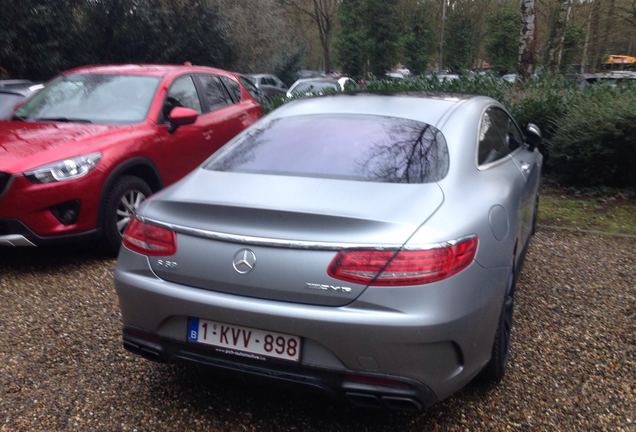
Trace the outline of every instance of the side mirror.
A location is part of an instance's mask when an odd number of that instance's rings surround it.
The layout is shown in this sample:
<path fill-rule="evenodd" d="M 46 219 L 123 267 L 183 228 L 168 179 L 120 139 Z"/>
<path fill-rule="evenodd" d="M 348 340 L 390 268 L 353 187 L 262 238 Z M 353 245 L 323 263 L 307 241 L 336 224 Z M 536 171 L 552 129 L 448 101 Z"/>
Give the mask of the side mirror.
<path fill-rule="evenodd" d="M 169 118 L 169 132 L 174 132 L 178 127 L 188 125 L 195 123 L 198 117 L 198 112 L 193 109 L 189 108 L 181 107 L 175 107 L 170 111 Z"/>
<path fill-rule="evenodd" d="M 542 142 L 542 136 L 540 128 L 536 125 L 532 123 L 528 123 L 525 133 L 525 138 L 528 145 L 530 151 L 534 151 L 534 149 L 540 146 Z"/>

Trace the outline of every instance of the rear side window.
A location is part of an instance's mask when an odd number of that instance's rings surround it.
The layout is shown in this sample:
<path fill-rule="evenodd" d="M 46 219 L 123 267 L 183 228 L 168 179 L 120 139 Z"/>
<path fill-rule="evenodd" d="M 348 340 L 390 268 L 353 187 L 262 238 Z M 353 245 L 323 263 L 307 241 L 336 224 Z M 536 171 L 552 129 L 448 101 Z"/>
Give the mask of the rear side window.
<path fill-rule="evenodd" d="M 521 134 L 514 122 L 506 112 L 496 107 L 491 107 L 486 110 L 481 120 L 478 150 L 478 165 L 484 165 L 496 161 L 506 156 L 519 147 L 522 143 L 522 139 Z"/>
<path fill-rule="evenodd" d="M 206 112 L 211 112 L 233 103 L 228 93 L 218 77 L 211 75 L 201 74 L 197 76 L 201 85 L 203 94 L 206 104 Z"/>
<path fill-rule="evenodd" d="M 227 77 L 221 77 L 221 79 L 226 88 L 229 92 L 232 98 L 234 103 L 238 103 L 241 99 L 240 94 L 241 92 L 240 87 L 238 83 L 232 79 Z"/>
<path fill-rule="evenodd" d="M 239 79 L 244 86 L 250 94 L 253 97 L 257 99 L 259 98 L 259 93 L 254 83 L 249 79 L 242 76 L 240 76 Z"/>
<path fill-rule="evenodd" d="M 448 173 L 449 161 L 447 145 L 441 132 L 431 125 L 416 121 L 392 117 L 357 115 L 309 115 L 274 119 L 239 137 L 214 156 L 205 167 L 209 170 L 358 180 L 397 183 L 426 183 L 440 180 Z"/>

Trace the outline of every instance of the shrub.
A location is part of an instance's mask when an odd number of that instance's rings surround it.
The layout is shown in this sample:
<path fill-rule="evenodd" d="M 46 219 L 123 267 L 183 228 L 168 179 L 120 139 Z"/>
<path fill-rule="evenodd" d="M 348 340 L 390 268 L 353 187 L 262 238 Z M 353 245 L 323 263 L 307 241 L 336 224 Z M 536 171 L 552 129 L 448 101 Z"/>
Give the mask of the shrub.
<path fill-rule="evenodd" d="M 559 119 L 558 128 L 554 137 L 550 144 L 551 163 L 555 176 L 566 184 L 581 186 L 607 186 L 636 188 L 636 86 L 621 86 L 614 88 L 607 86 L 594 86 L 583 92 L 577 93 L 565 115 Z"/>

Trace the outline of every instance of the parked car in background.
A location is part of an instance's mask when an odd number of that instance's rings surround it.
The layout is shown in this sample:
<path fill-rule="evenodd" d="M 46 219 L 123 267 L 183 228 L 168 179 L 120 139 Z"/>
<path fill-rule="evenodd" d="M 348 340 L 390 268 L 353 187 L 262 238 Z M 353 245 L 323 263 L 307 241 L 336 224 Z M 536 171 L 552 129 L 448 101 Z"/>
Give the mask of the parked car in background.
<path fill-rule="evenodd" d="M 296 75 L 297 79 L 304 79 L 313 78 L 326 77 L 326 76 L 325 72 L 316 70 L 301 69 L 296 72 Z"/>
<path fill-rule="evenodd" d="M 255 85 L 259 90 L 265 97 L 270 99 L 277 96 L 281 96 L 285 95 L 288 89 L 286 85 L 277 77 L 275 75 L 267 74 L 252 74 L 248 76 L 250 76 Z"/>
<path fill-rule="evenodd" d="M 403 73 L 394 71 L 391 71 L 386 73 L 384 78 L 387 80 L 392 81 L 402 81 L 406 79 L 406 77 Z"/>
<path fill-rule="evenodd" d="M 589 86 L 597 84 L 603 84 L 615 87 L 621 84 L 627 84 L 631 83 L 636 85 L 636 72 L 632 71 L 621 71 L 617 70 L 615 71 L 587 74 L 583 74 L 579 77 L 581 90 L 586 90 Z"/>
<path fill-rule="evenodd" d="M 276 110 L 227 145 L 183 181 L 145 201 L 126 231 L 114 277 L 122 313 L 124 346 L 132 352 L 157 361 L 187 361 L 304 384 L 337 393 L 362 406 L 419 409 L 451 395 L 481 373 L 485 382 L 496 383 L 504 376 L 509 351 L 515 286 L 535 226 L 542 157 L 537 148 L 541 137 L 537 127 L 529 124 L 524 135 L 503 105 L 487 97 L 338 95 L 294 101 Z"/>
<path fill-rule="evenodd" d="M 449 73 L 445 73 L 441 74 L 435 74 L 435 76 L 440 82 L 447 81 L 453 81 L 461 79 L 459 78 L 461 77 L 457 74 Z"/>
<path fill-rule="evenodd" d="M 510 83 L 516 83 L 518 80 L 519 79 L 518 74 L 514 73 L 509 73 L 511 74 L 504 74 L 501 78 L 502 80 L 507 82 Z"/>
<path fill-rule="evenodd" d="M 327 92 L 342 92 L 346 90 L 359 88 L 359 84 L 349 77 L 342 77 L 337 79 L 331 78 L 317 78 L 299 79 L 291 86 L 287 92 L 287 97 L 291 97 L 314 94 L 323 94 Z"/>
<path fill-rule="evenodd" d="M 241 83 L 254 99 L 258 101 L 262 105 L 268 103 L 269 99 L 257 88 L 253 78 L 251 76 L 243 74 L 237 74 L 238 77 Z"/>
<path fill-rule="evenodd" d="M 43 84 L 34 82 L 27 80 L 0 80 L 0 120 L 5 120 L 10 118 L 17 106 L 28 97 L 43 88 Z"/>
<path fill-rule="evenodd" d="M 82 67 L 68 71 L 53 80 L 15 112 L 10 122 L 0 122 L 0 245 L 17 246 L 33 246 L 55 241 L 99 237 L 110 250 L 118 249 L 123 231 L 140 203 L 154 192 L 180 179 L 263 114 L 261 108 L 235 75 L 224 70 L 194 66 L 140 65 Z"/>

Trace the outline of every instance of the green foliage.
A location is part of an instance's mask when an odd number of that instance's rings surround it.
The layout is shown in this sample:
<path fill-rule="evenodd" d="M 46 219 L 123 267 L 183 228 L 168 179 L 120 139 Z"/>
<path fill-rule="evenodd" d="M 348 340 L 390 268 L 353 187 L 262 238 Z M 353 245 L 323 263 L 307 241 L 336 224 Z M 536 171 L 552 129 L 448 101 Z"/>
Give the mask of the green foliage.
<path fill-rule="evenodd" d="M 368 56 L 371 72 L 376 76 L 382 76 L 396 64 L 399 47 L 399 29 L 395 10 L 396 0 L 367 0 L 367 13 L 366 24 L 368 28 L 367 35 L 369 39 L 368 50 Z"/>
<path fill-rule="evenodd" d="M 366 70 L 368 44 L 366 23 L 365 22 L 365 0 L 344 0 L 341 5 L 338 12 L 338 19 L 341 30 L 338 34 L 335 41 L 335 50 L 336 56 L 343 71 L 351 76 L 362 76 Z"/>
<path fill-rule="evenodd" d="M 519 10 L 508 5 L 496 9 L 492 15 L 487 18 L 487 33 L 485 47 L 488 58 L 493 68 L 497 73 L 502 74 L 516 70 L 519 47 L 519 29 L 520 17 Z"/>
<path fill-rule="evenodd" d="M 503 101 L 509 108 L 519 123 L 524 124 L 531 122 L 539 126 L 542 131 L 545 140 L 549 142 L 558 128 L 558 123 L 566 114 L 570 106 L 572 97 L 580 91 L 575 82 L 566 80 L 562 75 L 547 75 L 541 78 L 530 79 L 515 86 L 507 93 Z M 542 149 L 548 157 L 546 149 Z"/>
<path fill-rule="evenodd" d="M 129 62 L 182 63 L 187 60 L 197 64 L 224 66 L 230 58 L 230 46 L 225 33 L 223 17 L 204 0 L 95 0 L 91 1 L 73 0 L 0 0 L 0 65 L 13 76 L 37 79 L 46 79 L 66 68 L 89 63 L 122 63 Z"/>
<path fill-rule="evenodd" d="M 469 14 L 468 10 L 459 7 L 454 9 L 449 13 L 448 20 L 448 24 L 446 32 L 447 36 L 443 63 L 455 71 L 470 69 L 474 64 L 478 54 L 479 44 L 479 36 L 477 27 L 473 16 Z"/>
<path fill-rule="evenodd" d="M 433 49 L 433 42 L 432 25 L 427 10 L 428 4 L 418 2 L 414 4 L 409 16 L 405 17 L 405 25 L 401 40 L 402 50 L 402 62 L 410 69 L 413 74 L 421 74 L 425 72 Z"/>
<path fill-rule="evenodd" d="M 39 79 L 46 79 L 61 69 L 70 65 L 67 59 L 73 56 L 78 44 L 74 38 L 77 28 L 73 15 L 81 3 L 77 0 L 22 0 L 18 1 L 10 0 L 0 0 L 0 68 L 5 69 L 6 75 Z"/>
<path fill-rule="evenodd" d="M 340 6 L 338 16 L 341 30 L 337 36 L 335 45 L 337 58 L 344 72 L 352 76 L 363 76 L 370 72 L 377 76 L 382 76 L 397 62 L 399 46 L 399 31 L 396 17 L 395 0 L 344 0 Z"/>
<path fill-rule="evenodd" d="M 580 47 L 584 44 L 585 38 L 585 28 L 581 25 L 574 23 L 569 23 L 565 30 L 563 50 L 561 66 L 565 71 L 568 65 L 573 64 L 580 60 Z"/>
<path fill-rule="evenodd" d="M 295 51 L 283 53 L 275 64 L 273 72 L 276 76 L 282 80 L 285 84 L 290 85 L 297 79 L 296 73 L 300 68 L 305 55 L 304 47 Z"/>
<path fill-rule="evenodd" d="M 586 91 L 578 94 L 572 99 L 570 108 L 560 121 L 550 148 L 553 166 L 558 167 L 555 172 L 560 179 L 569 184 L 591 186 L 603 185 L 636 188 L 636 86 L 632 85 L 613 87 L 601 85 L 591 87 Z"/>

